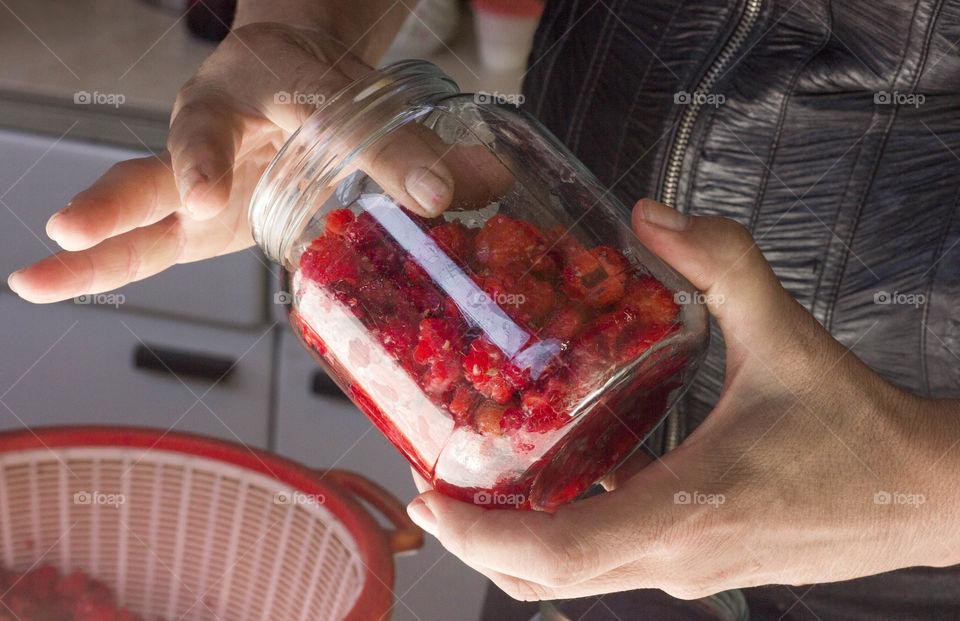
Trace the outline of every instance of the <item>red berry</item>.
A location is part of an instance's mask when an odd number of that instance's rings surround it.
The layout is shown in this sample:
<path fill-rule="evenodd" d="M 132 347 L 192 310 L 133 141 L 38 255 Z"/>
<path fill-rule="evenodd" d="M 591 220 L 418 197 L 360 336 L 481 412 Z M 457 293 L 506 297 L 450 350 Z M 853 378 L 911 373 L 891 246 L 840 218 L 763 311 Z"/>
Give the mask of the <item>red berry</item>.
<path fill-rule="evenodd" d="M 355 248 L 360 249 L 380 243 L 386 237 L 386 232 L 383 228 L 369 212 L 364 211 L 358 215 L 345 229 L 344 234 L 347 239 Z"/>
<path fill-rule="evenodd" d="M 354 222 L 355 217 L 352 211 L 346 208 L 339 208 L 328 213 L 325 219 L 324 234 L 340 235 L 344 234 L 349 226 Z"/>
<path fill-rule="evenodd" d="M 600 307 L 612 304 L 623 296 L 629 262 L 617 249 L 606 246 L 599 246 L 588 252 L 577 251 L 567 257 L 567 261 L 563 271 L 563 282 L 566 293 L 573 299 L 582 299 L 592 306 Z"/>
<path fill-rule="evenodd" d="M 49 599 L 53 596 L 57 582 L 59 579 L 59 574 L 56 568 L 50 565 L 44 565 L 29 572 L 24 576 L 23 581 L 26 587 L 33 596 L 39 599 Z"/>
<path fill-rule="evenodd" d="M 570 418 L 564 413 L 569 389 L 569 384 L 556 378 L 548 378 L 542 386 L 524 393 L 521 404 L 525 417 L 523 428 L 527 431 L 540 433 L 554 429 L 560 426 Z"/>
<path fill-rule="evenodd" d="M 441 359 L 432 363 L 421 379 L 421 387 L 429 394 L 436 396 L 440 396 L 446 394 L 450 389 L 461 377 L 459 361 L 451 359 Z"/>
<path fill-rule="evenodd" d="M 487 221 L 478 233 L 474 242 L 476 258 L 482 264 L 490 268 L 501 267 L 517 261 L 530 268 L 547 254 L 547 246 L 541 234 L 533 225 L 502 214 L 496 214 Z"/>
<path fill-rule="evenodd" d="M 429 318 L 421 321 L 419 327 L 418 342 L 414 352 L 414 359 L 421 364 L 426 364 L 449 359 L 455 356 L 459 359 L 462 347 L 459 334 L 455 327 L 449 322 L 443 319 Z"/>
<path fill-rule="evenodd" d="M 60 578 L 56 585 L 55 590 L 57 594 L 63 597 L 74 599 L 78 598 L 86 592 L 90 582 L 88 577 L 84 572 L 77 570 L 68 575 Z"/>
<path fill-rule="evenodd" d="M 453 221 L 431 228 L 427 234 L 437 243 L 438 247 L 446 253 L 456 262 L 461 265 L 466 264 L 467 260 L 471 255 L 472 238 L 468 228 L 459 221 Z"/>
<path fill-rule="evenodd" d="M 525 416 L 520 408 L 509 408 L 504 412 L 500 422 L 500 426 L 502 431 L 507 433 L 518 430 L 522 428 Z"/>
<path fill-rule="evenodd" d="M 485 435 L 500 435 L 503 433 L 502 420 L 506 412 L 510 409 L 515 409 L 502 404 L 487 400 L 482 402 L 477 408 L 474 419 L 474 425 L 479 432 Z"/>
<path fill-rule="evenodd" d="M 628 279 L 625 289 L 625 293 L 620 302 L 620 306 L 636 311 L 645 323 L 672 324 L 679 315 L 679 307 L 676 303 L 672 294 L 663 284 L 654 277 L 644 274 L 637 274 Z"/>
<path fill-rule="evenodd" d="M 355 284 L 358 276 L 356 257 L 350 246 L 339 237 L 322 235 L 314 240 L 309 247 L 302 255 L 300 261 L 300 268 L 303 276 L 320 284 L 325 284 L 342 279 Z"/>
<path fill-rule="evenodd" d="M 469 423 L 471 414 L 478 398 L 477 393 L 467 385 L 461 384 L 455 388 L 451 399 L 448 405 L 449 410 L 457 424 L 461 425 Z"/>
<path fill-rule="evenodd" d="M 586 311 L 578 305 L 564 307 L 549 320 L 544 327 L 542 334 L 545 338 L 554 338 L 565 342 L 573 340 L 582 330 L 585 324 Z"/>
<path fill-rule="evenodd" d="M 497 269 L 483 276 L 483 289 L 497 305 L 501 307 L 510 317 L 524 325 L 536 325 L 553 311 L 558 299 L 551 284 L 535 278 L 521 263 L 514 263 Z"/>
<path fill-rule="evenodd" d="M 402 362 L 409 360 L 413 348 L 416 341 L 415 329 L 409 324 L 395 318 L 390 320 L 384 325 L 377 329 L 377 335 L 380 341 L 391 355 Z"/>
<path fill-rule="evenodd" d="M 483 395 L 501 404 L 509 402 L 512 398 L 517 389 L 524 389 L 530 382 L 529 371 L 519 369 L 516 365 L 506 360 L 501 350 L 485 338 L 481 337 L 471 342 L 469 349 L 463 359 L 464 375 L 473 385 L 475 389 Z"/>

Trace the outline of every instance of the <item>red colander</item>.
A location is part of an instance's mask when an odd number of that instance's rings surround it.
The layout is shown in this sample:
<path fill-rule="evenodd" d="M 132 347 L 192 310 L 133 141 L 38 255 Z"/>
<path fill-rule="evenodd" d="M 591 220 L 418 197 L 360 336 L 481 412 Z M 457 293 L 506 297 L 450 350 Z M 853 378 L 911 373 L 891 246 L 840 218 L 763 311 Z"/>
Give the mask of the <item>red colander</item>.
<path fill-rule="evenodd" d="M 150 619 L 202 621 L 370 621 L 389 618 L 394 577 L 393 555 L 422 547 L 423 534 L 408 518 L 403 505 L 379 486 L 357 474 L 339 470 L 317 471 L 270 453 L 203 436 L 145 428 L 82 426 L 39 428 L 0 433 L 0 565 L 20 572 L 47 563 L 66 573 L 80 569 L 114 588 L 119 604 Z M 377 509 L 393 526 L 383 528 L 359 499 Z"/>

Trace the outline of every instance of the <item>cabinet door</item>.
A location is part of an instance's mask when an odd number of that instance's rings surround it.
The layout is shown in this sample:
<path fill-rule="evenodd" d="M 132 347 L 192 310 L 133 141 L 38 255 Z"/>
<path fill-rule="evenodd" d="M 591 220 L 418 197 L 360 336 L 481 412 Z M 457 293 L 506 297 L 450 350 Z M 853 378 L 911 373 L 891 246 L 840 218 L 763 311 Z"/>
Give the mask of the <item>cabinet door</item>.
<path fill-rule="evenodd" d="M 272 340 L 276 329 L 234 330 L 171 321 L 69 303 L 41 306 L 29 304 L 9 295 L 0 295 L 0 339 L 4 355 L 0 359 L 0 426 L 4 428 L 64 424 L 130 424 L 201 433 L 261 447 L 266 447 L 270 396 Z"/>
<path fill-rule="evenodd" d="M 45 223 L 49 217 L 118 161 L 148 155 L 145 153 L 99 144 L 23 134 L 0 129 L 0 248 L 0 271 L 7 274 L 60 249 L 45 233 Z M 126 309 L 151 311 L 248 327 L 264 319 L 267 261 L 257 251 L 249 250 L 198 263 L 179 265 L 148 279 L 131 284 L 119 290 L 126 296 Z"/>
<path fill-rule="evenodd" d="M 312 467 L 349 469 L 362 474 L 383 486 L 406 503 L 417 494 L 408 463 L 390 443 L 353 404 L 340 394 L 331 395 L 327 389 L 331 383 L 316 375 L 322 372 L 289 331 L 285 330 L 280 337 L 275 451 Z M 422 621 L 438 619 L 476 620 L 479 616 L 486 585 L 485 578 L 445 551 L 436 540 L 428 535 L 425 546 L 418 554 L 397 557 L 394 621 Z"/>

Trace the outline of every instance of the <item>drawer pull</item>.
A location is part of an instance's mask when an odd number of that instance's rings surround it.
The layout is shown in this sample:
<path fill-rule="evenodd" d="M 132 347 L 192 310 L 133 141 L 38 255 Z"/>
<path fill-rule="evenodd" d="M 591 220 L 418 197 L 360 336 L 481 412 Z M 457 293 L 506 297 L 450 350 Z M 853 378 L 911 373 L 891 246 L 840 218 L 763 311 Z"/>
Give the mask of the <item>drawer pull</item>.
<path fill-rule="evenodd" d="M 140 344 L 134 349 L 134 367 L 141 369 L 197 379 L 205 379 L 215 381 L 226 380 L 232 373 L 236 361 L 228 358 L 151 346 Z"/>

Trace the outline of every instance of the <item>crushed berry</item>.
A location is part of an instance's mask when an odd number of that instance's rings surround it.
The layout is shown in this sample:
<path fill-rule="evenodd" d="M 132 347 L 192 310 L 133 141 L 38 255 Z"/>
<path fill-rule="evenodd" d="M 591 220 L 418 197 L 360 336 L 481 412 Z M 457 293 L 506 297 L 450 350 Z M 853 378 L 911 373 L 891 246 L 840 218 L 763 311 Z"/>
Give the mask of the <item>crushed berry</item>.
<path fill-rule="evenodd" d="M 603 380 L 614 366 L 637 359 L 654 344 L 679 328 L 679 309 L 670 290 L 653 277 L 638 270 L 619 250 L 610 246 L 586 247 L 560 227 L 543 231 L 529 222 L 498 213 L 480 227 L 471 227 L 458 220 L 426 218 L 404 211 L 518 327 L 531 335 L 525 346 L 529 349 L 553 340 L 557 349 L 547 365 L 534 371 L 521 365 L 524 349 L 509 358 L 462 312 L 468 308 L 459 306 L 369 213 L 338 209 L 326 215 L 324 231 L 300 257 L 301 276 L 322 286 L 366 324 L 384 349 L 456 423 L 486 436 L 507 436 L 517 452 L 532 451 L 535 436 L 560 428 L 570 420 L 571 408 Z M 304 324 L 304 335 L 311 347 L 322 348 L 323 342 Z"/>

